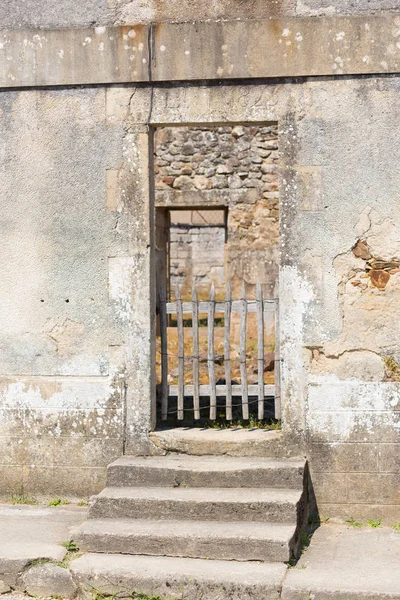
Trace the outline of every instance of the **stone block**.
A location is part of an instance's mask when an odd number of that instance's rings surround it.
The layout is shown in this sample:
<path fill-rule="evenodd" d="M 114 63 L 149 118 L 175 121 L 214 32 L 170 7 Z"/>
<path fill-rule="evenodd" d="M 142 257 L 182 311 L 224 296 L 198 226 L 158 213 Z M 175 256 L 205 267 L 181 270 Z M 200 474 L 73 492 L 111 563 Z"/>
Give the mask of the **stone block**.
<path fill-rule="evenodd" d="M 0 436 L 14 436 L 22 435 L 24 431 L 25 416 L 25 412 L 23 409 L 5 408 L 0 408 Z"/>
<path fill-rule="evenodd" d="M 400 473 L 400 444 L 381 443 L 379 446 L 379 471 L 387 473 Z"/>
<path fill-rule="evenodd" d="M 118 177 L 119 169 L 106 169 L 106 199 L 107 209 L 111 211 L 116 211 L 118 207 L 120 201 L 118 183 Z"/>
<path fill-rule="evenodd" d="M 348 502 L 358 504 L 358 503 L 381 504 L 396 504 L 400 506 L 400 492 L 399 477 L 397 473 L 381 473 L 377 474 L 361 473 L 352 473 L 347 475 L 348 487 Z"/>
<path fill-rule="evenodd" d="M 22 575 L 22 580 L 25 591 L 32 596 L 45 597 L 50 596 L 60 598 L 72 598 L 76 595 L 77 588 L 68 569 L 63 568 L 50 563 L 38 565 L 32 567 Z"/>
<path fill-rule="evenodd" d="M 320 502 L 318 505 L 319 513 L 322 518 L 326 518 L 346 520 L 354 519 L 363 524 L 367 524 L 369 519 L 374 520 L 382 519 L 382 524 L 390 526 L 399 521 L 400 505 L 388 505 L 365 503 L 332 503 Z"/>
<path fill-rule="evenodd" d="M 317 500 L 317 503 L 344 503 L 348 501 L 349 491 L 348 486 L 347 475 L 339 473 L 317 473 L 311 472 L 311 480 Z"/>
<path fill-rule="evenodd" d="M 0 497 L 4 500 L 9 502 L 13 494 L 20 494 L 23 489 L 23 467 L 16 465 L 0 465 Z"/>
<path fill-rule="evenodd" d="M 76 467 L 104 467 L 123 454 L 123 442 L 122 437 L 118 439 L 105 439 L 81 437 L 77 438 L 66 437 L 56 438 L 54 441 L 54 465 L 67 467 L 72 464 Z"/>
<path fill-rule="evenodd" d="M 319 211 L 323 209 L 322 188 L 322 168 L 319 166 L 301 166 L 303 165 L 297 167 L 301 194 L 301 198 L 300 209 L 304 211 Z"/>
<path fill-rule="evenodd" d="M 129 105 L 132 94 L 132 89 L 122 86 L 110 86 L 105 89 L 106 99 L 106 125 L 121 125 L 126 118 L 129 112 Z"/>
<path fill-rule="evenodd" d="M 377 443 L 383 440 L 389 443 L 396 443 L 400 442 L 400 430 L 398 425 L 400 421 L 400 415 L 398 412 L 382 411 L 361 411 L 344 410 L 340 411 L 335 411 L 313 412 L 308 414 L 307 419 L 307 429 L 311 438 L 321 441 L 330 442 L 352 442 Z"/>
<path fill-rule="evenodd" d="M 371 473 L 379 471 L 379 459 L 378 444 L 349 443 L 327 444 L 311 443 L 309 447 L 309 457 L 311 468 L 314 473 L 325 473 L 332 472 L 345 473 L 357 471 Z"/>
<path fill-rule="evenodd" d="M 60 410 L 56 408 L 50 408 L 48 409 L 32 409 L 26 410 L 25 425 L 25 435 L 32 436 L 52 436 L 67 435 L 82 436 L 86 435 L 88 424 L 88 411 L 84 410 Z"/>
<path fill-rule="evenodd" d="M 106 467 L 32 467 L 25 466 L 23 469 L 23 489 L 26 494 L 47 498 L 57 496 L 68 498 L 86 498 L 91 495 L 99 493 L 105 485 L 106 479 Z"/>

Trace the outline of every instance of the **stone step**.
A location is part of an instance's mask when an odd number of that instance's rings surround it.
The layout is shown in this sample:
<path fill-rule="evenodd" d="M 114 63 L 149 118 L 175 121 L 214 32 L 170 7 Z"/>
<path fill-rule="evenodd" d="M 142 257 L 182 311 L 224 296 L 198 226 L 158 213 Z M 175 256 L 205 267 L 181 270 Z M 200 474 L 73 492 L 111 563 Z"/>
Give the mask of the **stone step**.
<path fill-rule="evenodd" d="M 247 429 L 241 428 L 217 429 L 182 428 L 160 429 L 150 433 L 150 440 L 163 451 L 202 456 L 206 455 L 244 457 L 275 457 L 280 458 L 293 456 L 296 448 L 286 445 L 282 431 L 259 429 L 261 428 Z"/>
<path fill-rule="evenodd" d="M 226 561 L 210 561 L 201 559 L 118 555 L 112 554 L 87 554 L 73 561 L 70 566 L 75 581 L 83 590 L 83 597 L 91 598 L 95 589 L 97 594 L 110 595 L 120 592 L 138 592 L 170 599 L 198 600 L 202 598 L 209 600 L 278 600 L 283 579 L 286 572 L 286 566 L 281 563 L 245 563 Z"/>
<path fill-rule="evenodd" d="M 303 487 L 305 459 L 246 458 L 203 456 L 203 457 L 175 454 L 161 457 L 144 457 L 124 456 L 109 465 L 107 473 L 107 485 L 111 487 L 127 486 L 132 487 L 160 486 L 169 487 L 213 487 L 217 486 L 221 488 L 265 487 L 299 489 Z"/>
<path fill-rule="evenodd" d="M 73 538 L 81 550 L 92 552 L 139 555 L 165 556 L 225 560 L 257 560 L 269 562 L 288 562 L 292 555 L 295 526 L 284 524 L 228 522 L 186 521 L 172 521 L 109 519 L 98 520 L 93 519 L 87 521 L 74 532 Z"/>
<path fill-rule="evenodd" d="M 146 488 L 124 487 L 106 487 L 99 495 L 94 498 L 89 510 L 89 518 L 126 518 L 172 520 L 230 521 L 273 522 L 295 524 L 302 509 L 302 490 L 266 488 L 176 488 L 150 487 Z"/>

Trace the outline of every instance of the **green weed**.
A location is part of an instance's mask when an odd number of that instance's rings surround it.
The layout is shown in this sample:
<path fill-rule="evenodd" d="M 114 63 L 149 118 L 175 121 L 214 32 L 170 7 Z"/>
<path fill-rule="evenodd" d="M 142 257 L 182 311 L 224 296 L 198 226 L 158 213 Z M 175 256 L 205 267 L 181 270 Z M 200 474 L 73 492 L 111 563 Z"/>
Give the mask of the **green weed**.
<path fill-rule="evenodd" d="M 400 533 L 400 522 L 396 522 L 398 523 L 394 523 L 392 526 L 392 529 L 396 530 L 394 531 L 399 531 Z"/>
<path fill-rule="evenodd" d="M 352 517 L 350 519 L 346 520 L 346 523 L 352 527 L 359 528 L 363 527 L 363 525 L 362 523 L 357 521 Z"/>
<path fill-rule="evenodd" d="M 84 500 L 80 501 L 76 504 L 79 506 L 88 506 L 88 501 L 82 501 Z"/>
<path fill-rule="evenodd" d="M 381 525 L 382 519 L 377 519 L 379 520 L 374 521 L 368 518 L 367 525 L 372 528 L 377 528 L 381 527 Z"/>
<path fill-rule="evenodd" d="M 153 595 L 149 595 L 138 592 L 132 591 L 134 592 L 128 592 L 124 591 L 113 594 L 105 594 L 97 591 L 94 597 L 94 600 L 116 600 L 120 598 L 124 598 L 124 599 L 128 598 L 131 600 L 163 600 L 159 596 Z"/>
<path fill-rule="evenodd" d="M 79 551 L 79 547 L 77 546 L 73 540 L 68 540 L 70 541 L 63 542 L 61 545 L 66 548 L 68 552 L 77 552 Z"/>
<path fill-rule="evenodd" d="M 57 506 L 66 505 L 70 504 L 69 500 L 63 499 L 59 498 L 57 498 L 48 502 L 48 506 Z"/>
<path fill-rule="evenodd" d="M 33 498 L 24 494 L 17 495 L 13 494 L 11 496 L 11 503 L 14 505 L 38 505 L 38 502 Z"/>

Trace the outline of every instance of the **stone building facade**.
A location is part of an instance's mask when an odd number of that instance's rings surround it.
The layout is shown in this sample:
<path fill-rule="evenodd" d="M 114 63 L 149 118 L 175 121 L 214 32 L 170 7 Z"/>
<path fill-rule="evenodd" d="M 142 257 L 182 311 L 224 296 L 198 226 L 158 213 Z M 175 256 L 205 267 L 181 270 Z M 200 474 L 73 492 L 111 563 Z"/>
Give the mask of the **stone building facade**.
<path fill-rule="evenodd" d="M 123 453 L 155 453 L 149 434 L 156 425 L 154 368 L 156 235 L 158 225 L 152 184 L 153 130 L 162 127 L 278 126 L 278 149 L 280 241 L 279 281 L 283 425 L 282 442 L 288 455 L 304 453 L 309 460 L 312 481 L 321 514 L 332 517 L 383 518 L 388 524 L 399 520 L 400 369 L 399 318 L 400 307 L 399 152 L 397 129 L 399 118 L 398 7 L 387 1 L 297 0 L 192 2 L 66 2 L 61 4 L 18 1 L 1 5 L 0 71 L 2 230 L 0 332 L 0 493 L 6 500 L 14 493 L 48 496 L 84 497 L 103 488 L 106 464 Z M 158 210 L 174 207 L 174 188 L 157 191 Z M 195 190 L 185 192 L 189 204 Z"/>

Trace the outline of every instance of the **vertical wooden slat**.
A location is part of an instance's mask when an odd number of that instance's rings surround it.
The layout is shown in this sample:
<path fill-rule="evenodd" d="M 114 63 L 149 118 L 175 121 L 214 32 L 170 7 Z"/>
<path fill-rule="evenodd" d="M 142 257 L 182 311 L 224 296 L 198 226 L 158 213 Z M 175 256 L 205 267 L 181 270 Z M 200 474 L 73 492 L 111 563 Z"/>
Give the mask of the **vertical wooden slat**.
<path fill-rule="evenodd" d="M 225 299 L 224 320 L 224 363 L 225 369 L 226 391 L 226 420 L 232 420 L 232 392 L 231 371 L 230 352 L 231 354 L 230 341 L 231 311 L 231 284 L 228 282 Z"/>
<path fill-rule="evenodd" d="M 193 281 L 192 294 L 192 329 L 193 351 L 193 397 L 194 419 L 200 419 L 199 383 L 199 340 L 198 317 L 198 303 L 197 290 Z"/>
<path fill-rule="evenodd" d="M 279 301 L 277 298 L 275 301 L 275 345 L 274 368 L 275 401 L 274 405 L 275 407 L 275 419 L 281 419 L 281 390 L 280 386 L 281 378 L 280 368 L 281 364 L 280 348 L 279 305 Z"/>
<path fill-rule="evenodd" d="M 257 283 L 256 290 L 257 319 L 258 347 L 258 419 L 264 419 L 264 321 L 263 298 L 261 283 Z"/>
<path fill-rule="evenodd" d="M 216 412 L 216 393 L 215 370 L 214 332 L 215 304 L 215 290 L 214 283 L 211 284 L 210 297 L 208 305 L 208 367 L 210 391 L 210 419 L 215 420 L 217 415 Z"/>
<path fill-rule="evenodd" d="M 184 420 L 184 340 L 183 317 L 182 302 L 179 287 L 177 283 L 176 290 L 176 302 L 177 318 L 178 340 L 178 412 L 177 416 L 178 420 Z"/>
<path fill-rule="evenodd" d="M 161 404 L 162 420 L 166 420 L 168 415 L 168 350 L 167 327 L 166 296 L 166 290 L 163 282 L 160 287 L 159 304 L 160 330 L 161 344 Z"/>
<path fill-rule="evenodd" d="M 245 284 L 243 280 L 242 284 L 241 305 L 240 336 L 240 369 L 242 393 L 242 415 L 244 420 L 248 420 L 249 418 L 248 392 L 247 381 L 246 358 L 246 343 L 247 309 L 247 304 L 245 288 Z"/>

